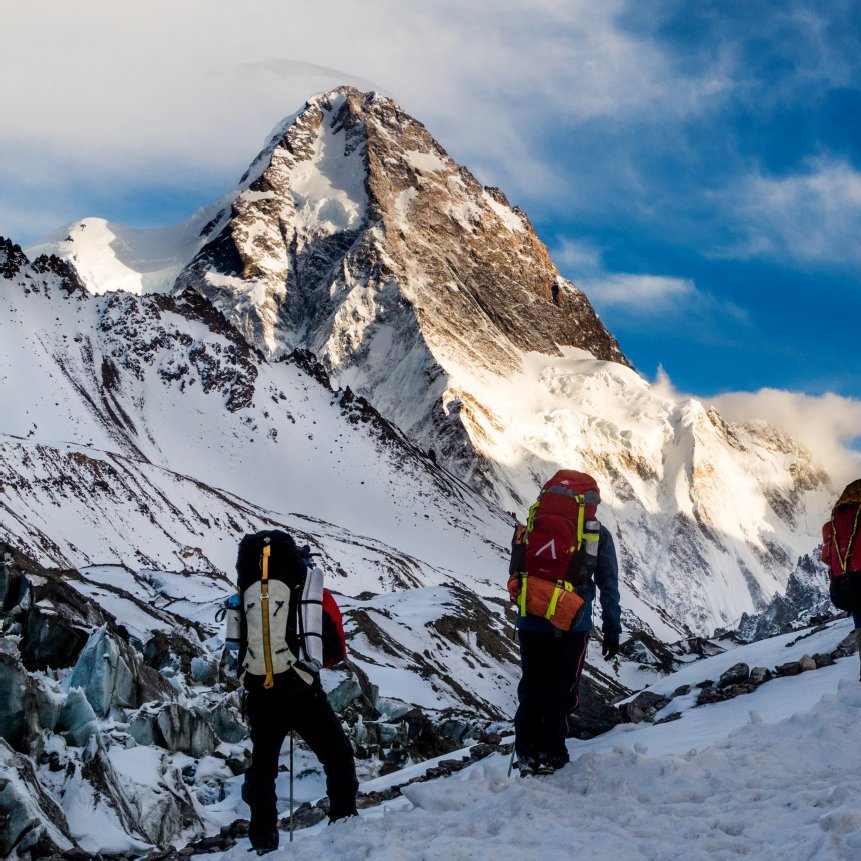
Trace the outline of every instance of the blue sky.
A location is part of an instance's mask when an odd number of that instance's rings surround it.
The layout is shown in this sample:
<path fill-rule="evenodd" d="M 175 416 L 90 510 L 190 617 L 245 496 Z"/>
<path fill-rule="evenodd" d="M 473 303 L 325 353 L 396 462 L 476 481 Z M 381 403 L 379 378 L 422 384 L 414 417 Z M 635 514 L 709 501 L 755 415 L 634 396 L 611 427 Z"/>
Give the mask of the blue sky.
<path fill-rule="evenodd" d="M 0 232 L 26 245 L 65 222 L 91 214 L 139 227 L 177 221 L 233 186 L 278 119 L 298 109 L 307 96 L 344 82 L 389 94 L 426 125 L 451 155 L 526 211 L 563 273 L 583 288 L 640 372 L 654 380 L 660 366 L 678 390 L 713 399 L 734 418 L 778 415 L 790 429 L 810 428 L 829 410 L 829 431 L 845 440 L 861 434 L 861 242 L 861 8 L 854 2 L 615 0 L 479 0 L 473 3 L 322 0 L 249 0 L 245 5 L 155 0 L 139 7 L 93 0 L 72 4 L 35 0 L 6 12 L 0 70 L 4 84 L 4 133 L 0 142 Z"/>

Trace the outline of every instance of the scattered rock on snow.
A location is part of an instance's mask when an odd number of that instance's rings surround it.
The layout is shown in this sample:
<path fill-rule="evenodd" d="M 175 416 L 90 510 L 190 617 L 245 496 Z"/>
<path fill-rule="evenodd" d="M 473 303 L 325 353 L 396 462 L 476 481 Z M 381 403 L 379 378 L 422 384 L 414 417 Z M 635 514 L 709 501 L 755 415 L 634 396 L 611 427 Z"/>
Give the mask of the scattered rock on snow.
<path fill-rule="evenodd" d="M 806 654 L 799 659 L 799 664 L 802 671 L 808 671 L 817 669 L 817 663 L 810 655 Z"/>
<path fill-rule="evenodd" d="M 624 719 L 628 722 L 636 723 L 649 720 L 671 701 L 667 698 L 649 691 L 643 691 L 629 703 L 624 703 L 619 707 Z"/>
<path fill-rule="evenodd" d="M 773 674 L 769 669 L 762 667 L 755 667 L 751 670 L 749 680 L 752 685 L 759 685 L 773 678 Z"/>
<path fill-rule="evenodd" d="M 779 676 L 792 676 L 800 674 L 803 670 L 799 661 L 792 661 L 777 666 L 775 669 L 775 673 Z"/>
<path fill-rule="evenodd" d="M 749 679 L 750 671 L 749 666 L 745 663 L 740 662 L 732 666 L 722 673 L 717 683 L 717 688 L 720 689 L 745 682 Z"/>

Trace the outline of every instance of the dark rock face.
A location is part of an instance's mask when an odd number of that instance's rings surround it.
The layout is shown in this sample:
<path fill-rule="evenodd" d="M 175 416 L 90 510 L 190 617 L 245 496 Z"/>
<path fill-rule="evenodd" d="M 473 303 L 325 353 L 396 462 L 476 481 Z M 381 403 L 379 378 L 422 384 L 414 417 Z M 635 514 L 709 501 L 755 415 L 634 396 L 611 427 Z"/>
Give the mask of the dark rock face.
<path fill-rule="evenodd" d="M 789 578 L 785 594 L 777 594 L 761 613 L 752 615 L 743 615 L 738 628 L 738 634 L 745 641 L 750 642 L 801 627 L 819 617 L 829 617 L 834 611 L 828 593 L 828 577 L 826 568 L 819 560 L 819 550 L 798 558 L 796 566 Z"/>
<path fill-rule="evenodd" d="M 623 720 L 618 709 L 612 705 L 612 701 L 627 692 L 619 685 L 604 675 L 587 671 L 581 678 L 579 690 L 579 703 L 577 709 L 568 714 L 568 736 L 583 739 L 589 739 L 608 731 Z"/>
<path fill-rule="evenodd" d="M 12 552 L 9 556 L 9 564 L 0 565 L 0 581 L 2 585 L 2 614 L 5 633 L 19 635 L 18 651 L 23 665 L 30 671 L 73 666 L 87 641 L 89 630 L 103 625 L 119 637 L 124 637 L 126 632 L 118 626 L 113 618 L 68 585 L 67 577 L 76 578 L 77 573 L 45 569 L 20 553 Z"/>
<path fill-rule="evenodd" d="M 19 245 L 4 237 L 0 236 L 0 274 L 3 278 L 10 279 L 17 275 L 21 268 L 29 262 L 27 257 Z"/>
<path fill-rule="evenodd" d="M 202 296 L 191 290 L 173 298 L 164 296 L 138 297 L 123 293 L 114 293 L 103 298 L 99 331 L 110 341 L 123 344 L 124 350 L 112 349 L 113 362 L 120 366 L 134 380 L 143 380 L 143 365 L 160 365 L 159 373 L 165 383 L 178 385 L 181 391 L 198 379 L 204 392 L 218 391 L 226 395 L 226 408 L 233 412 L 249 405 L 253 397 L 258 370 L 253 351 L 221 314 Z M 216 340 L 195 339 L 185 332 L 180 332 L 168 321 L 171 313 L 203 323 L 210 331 L 228 337 L 227 346 Z M 109 365 L 107 375 L 103 366 L 101 376 L 103 388 L 108 394 L 116 387 L 120 377 Z M 134 434 L 136 430 L 114 397 L 110 399 L 119 415 L 116 420 Z"/>

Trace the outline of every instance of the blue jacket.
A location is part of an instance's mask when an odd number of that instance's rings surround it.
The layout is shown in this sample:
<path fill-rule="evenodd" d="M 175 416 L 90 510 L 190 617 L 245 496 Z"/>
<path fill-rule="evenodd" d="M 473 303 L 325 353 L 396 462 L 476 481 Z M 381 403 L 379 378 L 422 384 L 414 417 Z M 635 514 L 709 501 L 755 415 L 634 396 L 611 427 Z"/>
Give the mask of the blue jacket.
<path fill-rule="evenodd" d="M 602 629 L 604 633 L 621 633 L 621 616 L 618 580 L 618 564 L 612 536 L 603 524 L 600 527 L 597 564 L 593 579 L 577 592 L 587 601 L 581 615 L 581 620 L 571 631 L 589 631 L 592 627 L 592 610 L 597 588 L 600 592 L 602 612 Z M 547 620 L 528 612 L 525 616 L 517 615 L 516 627 L 521 630 L 554 632 L 556 628 Z"/>

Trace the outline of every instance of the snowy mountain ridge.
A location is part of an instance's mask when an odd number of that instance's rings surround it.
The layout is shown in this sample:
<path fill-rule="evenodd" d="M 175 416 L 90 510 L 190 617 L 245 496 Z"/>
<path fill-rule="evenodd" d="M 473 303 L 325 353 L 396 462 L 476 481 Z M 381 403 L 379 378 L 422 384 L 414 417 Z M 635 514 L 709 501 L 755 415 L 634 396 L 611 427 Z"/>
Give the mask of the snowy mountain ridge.
<path fill-rule="evenodd" d="M 794 439 L 765 424 L 732 425 L 700 401 L 664 394 L 633 370 L 581 291 L 561 277 L 524 213 L 453 161 L 425 128 L 390 99 L 346 87 L 316 97 L 279 126 L 233 193 L 174 231 L 173 245 L 191 256 L 170 289 L 177 295 L 189 287 L 203 293 L 248 342 L 274 360 L 302 347 L 317 354 L 334 384 L 362 394 L 420 450 L 432 450 L 440 464 L 522 519 L 539 485 L 558 467 L 579 468 L 596 476 L 605 496 L 601 515 L 616 536 L 627 590 L 665 608 L 676 621 L 698 634 L 737 624 L 743 614 L 757 612 L 784 589 L 799 557 L 811 551 L 834 491 L 826 474 Z M 97 261 L 117 254 L 118 242 L 85 244 L 76 228 L 69 242 L 42 245 L 69 260 L 90 289 L 100 292 L 108 281 L 96 285 Z M 138 243 L 160 259 L 171 257 L 171 248 L 156 253 L 158 235 Z"/>

